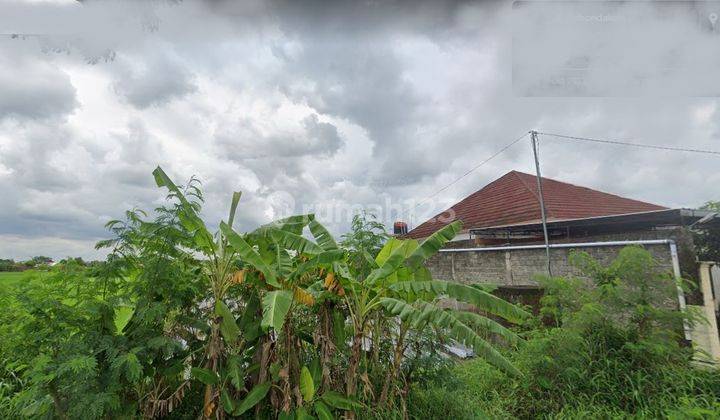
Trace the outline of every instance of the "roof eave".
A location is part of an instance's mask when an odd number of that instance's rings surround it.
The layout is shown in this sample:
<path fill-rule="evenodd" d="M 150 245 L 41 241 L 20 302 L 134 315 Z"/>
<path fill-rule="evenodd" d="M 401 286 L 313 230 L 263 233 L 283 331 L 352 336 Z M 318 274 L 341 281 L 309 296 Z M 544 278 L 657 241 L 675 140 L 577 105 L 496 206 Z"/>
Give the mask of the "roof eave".
<path fill-rule="evenodd" d="M 689 225 L 711 213 L 707 211 L 681 208 L 667 209 L 611 215 L 582 218 L 555 220 L 547 221 L 547 226 L 557 227 L 570 226 L 579 224 L 588 225 L 595 225 L 604 223 L 615 222 L 633 218 L 640 219 L 644 216 L 652 217 L 655 216 L 666 216 L 666 223 L 675 223 L 685 225 Z M 542 226 L 541 221 L 535 221 L 528 223 L 523 223 L 473 228 L 469 229 L 470 233 L 473 234 L 495 230 L 519 230 Z"/>

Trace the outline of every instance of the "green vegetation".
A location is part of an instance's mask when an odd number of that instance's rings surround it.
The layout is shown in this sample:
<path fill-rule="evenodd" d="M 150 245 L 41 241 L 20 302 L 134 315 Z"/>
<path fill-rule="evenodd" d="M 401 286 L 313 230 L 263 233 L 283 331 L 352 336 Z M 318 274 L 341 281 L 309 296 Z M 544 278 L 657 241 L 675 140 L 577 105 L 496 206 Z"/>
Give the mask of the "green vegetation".
<path fill-rule="evenodd" d="M 432 278 L 423 263 L 459 232 L 460 223 L 451 223 L 424 241 L 391 239 L 370 215 L 358 215 L 339 244 L 312 214 L 293 216 L 241 233 L 233 226 L 241 195 L 233 194 L 227 219 L 212 233 L 201 216 L 203 196 L 196 179 L 178 187 L 159 167 L 154 173 L 157 184 L 168 192 L 167 201 L 151 213 L 136 209 L 107 224 L 111 237 L 96 245 L 109 251 L 106 262 L 89 264 L 73 258 L 31 271 L 3 273 L 0 281 L 0 405 L 0 418 L 280 418 L 285 419 L 394 418 L 718 418 L 720 375 L 696 369 L 690 364 L 690 350 L 681 344 L 683 322 L 696 322 L 676 310 L 677 283 L 640 247 L 627 247 L 611 265 L 603 266 L 585 254 L 576 254 L 572 261 L 585 272 L 583 278 L 540 278 L 546 291 L 538 318 L 492 294 L 490 286 L 459 284 Z M 480 358 L 459 363 L 445 355 L 445 345 L 457 342 L 473 349 Z M 468 305 L 446 305 L 449 298 L 473 306 L 477 311 L 452 309 Z"/>
<path fill-rule="evenodd" d="M 497 321 L 523 322 L 530 316 L 524 311 L 496 297 L 483 288 L 434 280 L 422 263 L 459 232 L 460 223 L 452 223 L 424 241 L 389 239 L 371 218 L 359 215 L 340 245 L 312 215 L 297 215 L 242 233 L 232 228 L 241 194 L 233 194 L 227 219 L 219 223 L 219 231 L 211 232 L 200 215 L 203 197 L 195 178 L 183 186 L 175 185 L 159 167 L 154 173 L 157 184 L 168 191 L 168 202 L 150 214 L 140 210 L 127 211 L 124 218 L 106 224 L 112 237 L 97 244 L 110 251 L 105 263 L 89 265 L 75 259 L 64 260 L 49 269 L 41 281 L 15 283 L 14 290 L 1 296 L 6 311 L 0 313 L 0 416 L 8 418 L 135 418 L 139 417 L 210 418 L 320 418 L 407 415 L 406 397 L 410 384 L 423 378 L 417 366 L 435 366 L 442 357 L 440 340 L 453 339 L 466 344 L 507 375 L 520 374 L 498 348 L 518 343 L 516 334 Z M 445 309 L 437 303 L 447 297 L 470 303 L 494 318 L 470 312 Z"/>
<path fill-rule="evenodd" d="M 0 272 L 0 295 L 12 292 L 16 290 L 23 285 L 33 283 L 39 278 L 43 277 L 46 273 L 33 270 L 26 270 L 28 271 L 10 272 Z"/>
<path fill-rule="evenodd" d="M 524 375 L 519 379 L 500 374 L 481 359 L 445 368 L 426 383 L 416 384 L 410 398 L 413 418 L 485 418 L 628 418 L 720 418 L 720 378 L 716 372 L 694 368 L 690 362 L 690 350 L 681 346 L 679 334 L 682 330 L 682 316 L 671 304 L 676 286 L 671 277 L 659 271 L 650 254 L 639 247 L 629 247 L 622 250 L 617 259 L 606 268 L 584 254 L 575 255 L 575 261 L 595 283 L 591 288 L 582 279 L 542 278 L 547 294 L 542 300 L 542 313 L 550 327 L 534 326 L 519 334 L 525 339 L 517 351 L 509 352 L 508 357 Z"/>
<path fill-rule="evenodd" d="M 32 269 L 44 269 L 54 262 L 50 257 L 42 256 L 36 256 L 26 261 L 17 262 L 11 259 L 0 259 L 0 275 L 4 272 L 17 272 Z"/>

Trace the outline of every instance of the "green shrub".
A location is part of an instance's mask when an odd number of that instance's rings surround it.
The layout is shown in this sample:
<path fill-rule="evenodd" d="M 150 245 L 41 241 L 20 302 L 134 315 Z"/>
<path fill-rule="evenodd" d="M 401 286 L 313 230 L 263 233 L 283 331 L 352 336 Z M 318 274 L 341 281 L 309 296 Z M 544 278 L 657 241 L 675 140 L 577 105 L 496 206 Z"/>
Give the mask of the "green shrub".
<path fill-rule="evenodd" d="M 590 418 L 720 418 L 720 376 L 717 371 L 700 370 L 692 366 L 690 349 L 680 346 L 683 316 L 673 305 L 676 300 L 676 285 L 673 278 L 661 270 L 648 252 L 638 247 L 629 247 L 622 250 L 616 260 L 605 267 L 584 254 L 576 254 L 572 259 L 583 271 L 586 279 L 558 278 L 540 279 L 546 291 L 540 316 L 551 319 L 552 328 L 539 327 L 523 334 L 525 339 L 516 351 L 508 352 L 508 357 L 524 376 L 516 379 L 503 375 L 482 360 L 468 361 L 439 374 L 425 383 L 414 386 L 409 399 L 411 416 L 415 418 L 552 418 L 567 419 Z"/>
<path fill-rule="evenodd" d="M 409 409 L 413 418 L 448 418 L 459 419 L 492 418 L 613 418 L 636 416 L 642 418 L 720 418 L 720 406 L 717 401 L 720 390 L 720 378 L 716 372 L 697 369 L 686 363 L 669 362 L 646 366 L 639 360 L 644 354 L 634 351 L 600 350 L 595 344 L 571 331 L 558 329 L 534 333 L 521 349 L 510 357 L 525 376 L 521 379 L 511 379 L 481 360 L 467 361 L 453 367 L 429 382 L 414 387 L 409 398 Z"/>

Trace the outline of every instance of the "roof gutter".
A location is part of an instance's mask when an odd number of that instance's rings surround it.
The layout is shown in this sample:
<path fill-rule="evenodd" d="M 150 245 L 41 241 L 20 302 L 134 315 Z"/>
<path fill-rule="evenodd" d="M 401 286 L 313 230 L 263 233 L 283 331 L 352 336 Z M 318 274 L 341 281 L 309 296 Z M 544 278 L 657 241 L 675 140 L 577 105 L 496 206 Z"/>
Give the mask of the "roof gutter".
<path fill-rule="evenodd" d="M 569 243 L 549 244 L 549 249 L 577 248 L 582 247 L 624 246 L 633 245 L 649 245 L 676 244 L 672 239 L 659 239 L 657 240 L 638 240 L 616 241 L 594 242 Z M 461 248 L 452 248 L 442 249 L 438 252 L 472 252 L 495 251 L 530 250 L 531 249 L 546 249 L 544 244 L 539 245 L 529 245 L 509 246 L 487 247 Z"/>

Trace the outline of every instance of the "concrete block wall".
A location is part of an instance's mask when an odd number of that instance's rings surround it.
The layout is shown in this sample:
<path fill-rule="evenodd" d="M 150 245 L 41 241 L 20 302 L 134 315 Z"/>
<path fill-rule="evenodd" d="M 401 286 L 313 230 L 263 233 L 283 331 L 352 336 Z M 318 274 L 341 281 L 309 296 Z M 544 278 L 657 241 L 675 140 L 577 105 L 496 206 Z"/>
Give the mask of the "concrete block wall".
<path fill-rule="evenodd" d="M 434 278 L 441 280 L 450 280 L 468 284 L 475 283 L 488 283 L 506 286 L 536 286 L 535 275 L 546 273 L 546 258 L 545 249 L 522 249 L 517 250 L 468 251 L 448 252 L 440 252 L 428 260 L 426 264 Z M 617 256 L 622 246 L 584 247 L 580 246 L 574 249 L 566 248 L 551 249 L 551 267 L 554 276 L 581 276 L 579 270 L 570 263 L 569 256 L 573 250 L 586 252 L 602 264 L 607 265 Z M 672 262 L 669 246 L 665 244 L 644 245 L 653 255 L 662 267 L 672 273 Z"/>

